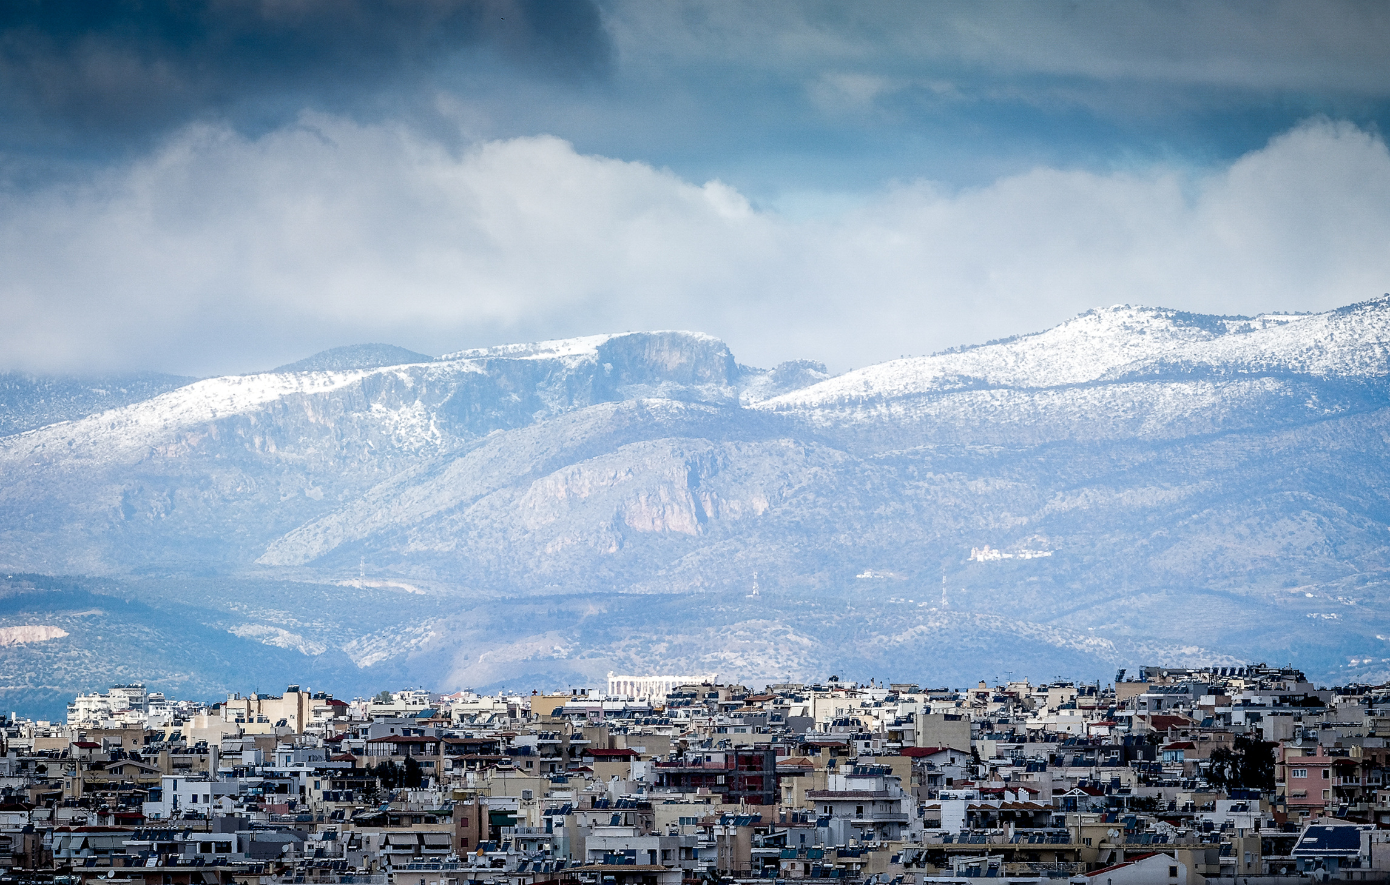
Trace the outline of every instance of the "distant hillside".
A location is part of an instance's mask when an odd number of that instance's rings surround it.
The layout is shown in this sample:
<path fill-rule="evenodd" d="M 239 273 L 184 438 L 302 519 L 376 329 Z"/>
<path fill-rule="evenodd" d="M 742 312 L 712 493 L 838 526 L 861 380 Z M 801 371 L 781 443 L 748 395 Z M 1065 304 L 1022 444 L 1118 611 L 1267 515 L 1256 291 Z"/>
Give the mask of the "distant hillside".
<path fill-rule="evenodd" d="M 208 628 L 203 641 L 272 647 L 288 682 L 296 667 L 355 686 L 386 675 L 442 688 L 510 683 L 522 688 L 586 684 L 608 670 L 718 672 L 735 679 L 819 675 L 824 668 L 931 683 L 1008 675 L 1108 674 L 1135 663 L 1291 661 L 1326 680 L 1390 678 L 1390 444 L 1390 297 L 1320 314 L 1217 318 L 1128 305 L 1096 310 L 1042 333 L 834 376 L 812 362 L 748 369 L 718 339 L 687 332 L 636 333 L 485 348 L 384 367 L 353 363 L 200 381 L 99 415 L 0 440 L 0 565 L 23 573 L 55 575 L 142 603 L 155 621 L 173 617 Z M 72 617 L 55 624 L 70 636 L 17 649 L 32 672 L 81 672 L 46 656 L 83 641 Z M 0 626 L 43 626 L 28 609 L 0 617 Z M 202 671 L 181 677 L 208 687 L 219 677 Z M 107 669 L 131 672 L 116 648 Z"/>
<path fill-rule="evenodd" d="M 21 373 L 0 373 L 0 437 L 62 421 L 70 421 L 102 411 L 142 401 L 193 382 L 195 378 L 149 373 L 87 377 L 33 375 Z"/>
<path fill-rule="evenodd" d="M 278 367 L 271 371 L 278 372 L 334 371 L 375 368 L 398 365 L 429 362 L 434 358 L 404 348 L 385 344 L 360 344 L 338 347 L 323 351 L 301 360 Z"/>

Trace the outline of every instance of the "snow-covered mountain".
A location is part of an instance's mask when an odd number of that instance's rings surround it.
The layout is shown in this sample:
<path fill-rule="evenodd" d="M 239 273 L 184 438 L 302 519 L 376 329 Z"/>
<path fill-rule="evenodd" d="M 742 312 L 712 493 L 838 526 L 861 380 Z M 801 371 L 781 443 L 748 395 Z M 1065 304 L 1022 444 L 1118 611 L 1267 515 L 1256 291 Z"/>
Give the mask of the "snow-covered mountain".
<path fill-rule="evenodd" d="M 266 374 L 205 379 L 0 438 L 0 563 L 9 574 L 66 575 L 84 593 L 141 600 L 156 631 L 173 610 L 223 644 L 274 647 L 266 668 L 306 668 L 332 679 L 403 677 L 444 687 L 519 677 L 571 681 L 614 668 L 696 668 L 754 677 L 835 666 L 906 678 L 979 677 L 974 661 L 1017 672 L 1162 659 L 1292 657 L 1329 678 L 1380 673 L 1390 664 L 1384 576 L 1390 564 L 1390 297 L 1320 314 L 1231 318 L 1125 305 L 1093 311 L 1041 333 L 833 376 L 806 360 L 764 370 L 741 367 L 720 340 L 684 331 L 611 335 L 468 350 L 433 358 L 379 344 L 335 350 Z M 43 623 L 35 589 L 2 597 L 0 626 L 53 626 L 63 637 L 0 649 L 0 655 L 35 661 L 109 641 L 81 616 L 62 610 Z M 155 679 L 112 651 L 111 674 Z M 374 617 L 358 618 L 359 606 L 386 600 Z"/>
<path fill-rule="evenodd" d="M 855 371 L 760 402 L 758 408 L 796 416 L 811 425 L 846 434 L 866 434 L 876 447 L 934 443 L 1012 444 L 1082 439 L 1174 439 L 1203 434 L 1270 428 L 1360 410 L 1374 405 L 1390 370 L 1390 308 L 1380 299 L 1321 314 L 1217 317 L 1124 305 L 1093 311 L 1041 333 L 921 358 L 897 360 Z"/>
<path fill-rule="evenodd" d="M 40 376 L 21 373 L 0 373 L 0 438 L 24 431 L 141 401 L 192 382 L 194 378 L 147 373 L 86 377 Z"/>
<path fill-rule="evenodd" d="M 1390 373 L 1390 312 L 1384 298 L 1321 314 L 1273 314 L 1250 318 L 1205 316 L 1164 309 L 1119 305 L 1089 312 L 1046 331 L 922 358 L 902 359 L 871 366 L 773 399 L 765 405 L 774 408 L 814 408 L 868 398 L 895 399 L 973 387 L 1040 389 L 1196 374 L 1221 377 L 1273 374 L 1336 378 L 1383 378 Z"/>

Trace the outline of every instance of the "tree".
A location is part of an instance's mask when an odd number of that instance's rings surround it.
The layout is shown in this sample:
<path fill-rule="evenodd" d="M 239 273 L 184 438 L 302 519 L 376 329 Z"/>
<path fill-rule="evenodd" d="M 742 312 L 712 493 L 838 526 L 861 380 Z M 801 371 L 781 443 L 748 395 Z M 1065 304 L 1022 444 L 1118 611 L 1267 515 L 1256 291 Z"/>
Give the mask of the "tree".
<path fill-rule="evenodd" d="M 1275 761 L 1274 744 L 1263 741 L 1253 736 L 1237 735 L 1231 748 L 1220 747 L 1214 750 L 1209 759 L 1208 779 L 1213 785 L 1223 790 L 1239 788 L 1263 790 L 1274 790 L 1274 775 Z"/>
<path fill-rule="evenodd" d="M 386 690 L 382 690 L 373 697 L 373 703 L 386 704 L 391 703 L 393 699 L 391 692 Z"/>
<path fill-rule="evenodd" d="M 371 766 L 367 769 L 381 785 L 383 789 L 389 790 L 397 788 L 403 785 L 405 771 L 391 760 L 387 759 L 375 766 Z"/>
<path fill-rule="evenodd" d="M 1274 743 L 1260 740 L 1254 736 L 1238 735 L 1234 741 L 1235 750 L 1242 755 L 1241 781 L 1243 786 L 1263 790 L 1273 790 L 1275 786 L 1275 769 L 1276 759 Z"/>
<path fill-rule="evenodd" d="M 1228 746 L 1218 746 L 1212 753 L 1207 762 L 1207 780 L 1220 791 L 1229 791 L 1240 779 L 1240 758 L 1233 749 Z"/>
<path fill-rule="evenodd" d="M 1223 747 L 1218 747 L 1211 752 L 1208 762 L 1207 778 L 1210 783 L 1219 790 L 1228 791 L 1238 777 L 1239 761 L 1237 755 L 1231 748 Z"/>
<path fill-rule="evenodd" d="M 1160 798 L 1153 796 L 1130 796 L 1126 798 L 1126 805 L 1129 810 L 1150 813 L 1155 813 L 1160 811 Z"/>
<path fill-rule="evenodd" d="M 423 775 L 422 768 L 418 762 L 411 756 L 407 756 L 404 763 L 402 774 L 402 785 L 409 789 L 418 789 L 421 785 L 423 781 Z"/>

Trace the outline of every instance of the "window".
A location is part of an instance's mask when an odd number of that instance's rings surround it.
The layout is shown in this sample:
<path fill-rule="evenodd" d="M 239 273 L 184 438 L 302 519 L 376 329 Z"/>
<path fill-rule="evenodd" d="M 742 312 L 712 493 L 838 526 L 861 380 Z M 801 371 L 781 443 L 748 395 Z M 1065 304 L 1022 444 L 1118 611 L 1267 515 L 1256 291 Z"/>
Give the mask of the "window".
<path fill-rule="evenodd" d="M 1178 867 L 1174 866 L 1169 866 L 1169 870 L 1168 874 L 1170 878 L 1176 878 L 1178 874 Z"/>
<path fill-rule="evenodd" d="M 1330 770 L 1325 767 L 1322 771 L 1322 779 L 1326 780 L 1330 778 Z"/>
<path fill-rule="evenodd" d="M 1327 801 L 1330 797 L 1330 790 L 1322 790 L 1322 798 Z"/>
<path fill-rule="evenodd" d="M 1300 779 L 1307 778 L 1307 768 L 1295 768 L 1291 770 L 1290 774 L 1292 778 Z"/>

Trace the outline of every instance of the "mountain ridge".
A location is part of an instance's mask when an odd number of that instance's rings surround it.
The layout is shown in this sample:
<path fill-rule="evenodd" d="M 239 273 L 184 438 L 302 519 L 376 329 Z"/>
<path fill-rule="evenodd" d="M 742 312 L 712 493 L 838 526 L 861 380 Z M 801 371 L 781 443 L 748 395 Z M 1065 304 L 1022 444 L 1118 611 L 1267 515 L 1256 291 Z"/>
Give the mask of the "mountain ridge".
<path fill-rule="evenodd" d="M 995 387 L 1040 387 L 1089 383 L 1136 372 L 1152 375 L 1164 358 L 1183 346 L 1197 352 L 1189 355 L 1211 366 L 1241 364 L 1231 357 L 1261 351 L 1270 344 L 1283 345 L 1282 358 L 1256 365 L 1266 370 L 1276 367 L 1292 374 L 1337 374 L 1385 376 L 1390 373 L 1390 354 L 1384 346 L 1390 325 L 1386 309 L 1390 295 L 1320 314 L 1264 315 L 1257 317 L 1210 317 L 1211 323 L 1162 323 L 1158 321 L 1197 316 L 1162 308 L 1132 308 L 1127 305 L 1089 311 L 1047 330 L 994 343 L 922 357 L 896 360 L 857 370 L 769 401 L 769 407 L 817 404 L 832 397 L 903 396 L 931 392 L 938 378 L 973 378 Z M 1335 321 L 1360 315 L 1373 317 L 1365 338 L 1351 342 L 1363 346 L 1370 340 L 1381 345 L 1366 353 L 1367 363 L 1351 371 L 1335 372 L 1336 364 L 1330 360 L 1300 369 L 1288 344 L 1302 340 L 1307 351 L 1309 332 L 1330 339 L 1350 325 Z M 1126 348 L 1087 345 L 1112 343 L 1117 329 L 1132 333 L 1122 342 Z M 1219 346 L 1237 338 L 1244 339 L 1223 354 Z M 1228 326 L 1219 336 L 1210 332 L 1213 323 Z M 1196 334 L 1177 335 L 1179 329 L 1196 329 Z M 1098 327 L 1111 335 L 1092 334 L 1092 327 Z M 1352 346 L 1351 352 L 1361 356 L 1363 348 Z M 1229 325 L 1245 327 L 1233 332 Z"/>
<path fill-rule="evenodd" d="M 324 350 L 303 359 L 272 369 L 271 373 L 280 373 L 325 370 L 342 370 L 376 368 L 433 361 L 433 357 L 393 345 L 377 343 L 339 346 Z"/>
<path fill-rule="evenodd" d="M 1231 319 L 1125 305 L 1093 311 L 1032 336 L 834 375 L 808 360 L 764 370 L 739 365 L 723 341 L 695 332 L 624 333 L 459 351 L 427 362 L 204 379 L 113 410 L 0 438 L 0 567 L 114 585 L 157 612 L 176 604 L 218 636 L 276 646 L 278 658 L 359 685 L 388 674 L 443 688 L 489 684 L 521 671 L 559 685 L 617 668 L 715 668 L 752 679 L 820 665 L 877 669 L 895 661 L 930 680 L 987 655 L 1019 673 L 1061 666 L 1101 675 L 1118 663 L 1293 657 L 1321 678 L 1371 678 L 1389 669 L 1390 511 L 1390 298 L 1318 314 Z M 0 650 L 0 659 L 33 661 L 94 638 L 79 616 L 63 616 L 67 637 Z M 391 614 L 363 622 L 352 611 L 390 599 Z M 27 624 L 19 607 L 0 626 Z M 199 585 L 195 600 L 168 587 Z"/>

